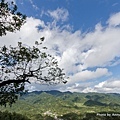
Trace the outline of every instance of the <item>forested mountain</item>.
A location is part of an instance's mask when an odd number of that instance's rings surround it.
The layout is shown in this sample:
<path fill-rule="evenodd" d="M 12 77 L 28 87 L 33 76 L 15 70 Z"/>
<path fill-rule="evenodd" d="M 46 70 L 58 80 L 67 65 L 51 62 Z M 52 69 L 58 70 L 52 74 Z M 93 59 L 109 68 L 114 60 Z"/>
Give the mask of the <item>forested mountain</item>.
<path fill-rule="evenodd" d="M 35 120 L 41 120 L 45 119 L 52 120 L 60 118 L 64 120 L 86 120 L 87 118 L 92 119 L 92 117 L 93 117 L 100 120 L 108 118 L 112 120 L 113 119 L 119 120 L 120 118 L 120 94 L 112 93 L 107 94 L 101 93 L 75 93 L 77 92 L 72 93 L 68 91 L 69 92 L 62 92 L 54 90 L 52 91 L 36 91 L 24 94 L 24 95 L 20 97 L 18 101 L 14 104 L 13 103 L 12 107 L 8 106 L 6 108 L 2 106 L 0 109 L 2 112 L 7 110 L 7 111 L 11 112 L 11 114 L 15 112 L 23 115 L 28 117 L 28 119 Z M 106 114 L 109 113 L 109 116 Z"/>

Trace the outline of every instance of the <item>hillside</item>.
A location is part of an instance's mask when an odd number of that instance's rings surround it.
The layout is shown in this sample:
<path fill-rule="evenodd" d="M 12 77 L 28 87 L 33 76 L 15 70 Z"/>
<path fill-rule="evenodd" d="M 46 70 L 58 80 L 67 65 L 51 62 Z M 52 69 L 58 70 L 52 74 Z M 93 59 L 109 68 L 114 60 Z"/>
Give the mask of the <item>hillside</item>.
<path fill-rule="evenodd" d="M 32 120 L 36 120 L 43 119 L 42 116 L 49 116 L 53 117 L 60 116 L 66 117 L 66 114 L 68 118 L 68 116 L 73 115 L 74 117 L 78 115 L 79 116 L 81 116 L 77 118 L 82 119 L 85 113 L 87 117 L 88 114 L 94 113 L 94 116 L 96 113 L 103 112 L 116 112 L 120 113 L 120 94 L 113 94 L 93 93 L 77 93 L 54 91 L 56 90 L 52 91 L 36 91 L 29 93 L 26 94 L 21 97 L 20 98 L 12 107 L 7 106 L 6 108 L 2 106 L 0 109 L 1 111 L 5 111 L 7 110 L 10 112 L 15 112 L 23 115 L 26 116 Z M 98 117 L 97 115 L 96 117 Z M 117 119 L 119 119 L 118 117 Z"/>

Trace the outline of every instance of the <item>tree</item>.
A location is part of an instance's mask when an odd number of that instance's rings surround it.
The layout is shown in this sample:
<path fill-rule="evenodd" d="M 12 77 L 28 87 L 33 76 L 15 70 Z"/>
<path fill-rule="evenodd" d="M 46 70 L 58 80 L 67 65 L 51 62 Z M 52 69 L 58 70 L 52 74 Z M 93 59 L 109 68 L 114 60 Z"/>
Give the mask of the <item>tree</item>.
<path fill-rule="evenodd" d="M 42 41 L 44 41 L 44 37 L 43 37 L 39 40 L 41 41 L 36 41 L 34 46 L 30 47 L 23 45 L 22 42 L 18 42 L 18 44 L 15 48 L 11 46 L 7 47 L 6 46 L 0 47 L 0 105 L 5 105 L 6 107 L 7 102 L 10 106 L 11 105 L 18 99 L 18 95 L 24 92 L 25 92 L 25 84 L 30 82 L 32 80 L 36 81 L 37 83 L 44 84 L 57 84 L 61 82 L 63 83 L 67 83 L 65 73 L 63 73 L 63 69 L 59 68 L 57 60 L 49 54 L 47 54 L 45 50 L 47 49 L 46 47 L 42 47 Z M 4 14 L 1 13 L 0 19 L 1 21 L 0 23 L 2 26 L 0 29 L 0 34 L 1 36 L 6 34 L 6 31 L 14 32 L 15 30 L 19 30 L 21 26 L 24 22 L 23 21 L 25 20 L 22 14 L 15 14 L 16 8 L 14 4 L 12 3 L 14 6 L 13 10 L 9 9 L 8 5 L 9 4 L 4 2 L 4 0 L 2 0 L 0 4 L 1 9 Z M 14 16 L 10 22 L 7 18 L 8 17 L 9 19 L 9 15 L 10 15 Z M 16 17 L 18 21 L 17 21 L 13 18 L 15 17 Z M 2 19 L 6 18 L 5 19 L 3 22 Z"/>
<path fill-rule="evenodd" d="M 11 113 L 7 111 L 3 112 L 0 111 L 0 120 L 31 120 L 25 116 L 21 114 L 15 113 L 13 113 L 15 112 Z"/>
<path fill-rule="evenodd" d="M 9 2 L 5 2 L 5 0 L 1 0 L 0 5 L 0 36 L 6 35 L 7 30 L 9 32 L 13 32 L 17 30 L 20 30 L 21 26 L 25 23 L 26 16 L 17 11 L 17 6 L 13 3 L 15 2 L 7 3 Z"/>

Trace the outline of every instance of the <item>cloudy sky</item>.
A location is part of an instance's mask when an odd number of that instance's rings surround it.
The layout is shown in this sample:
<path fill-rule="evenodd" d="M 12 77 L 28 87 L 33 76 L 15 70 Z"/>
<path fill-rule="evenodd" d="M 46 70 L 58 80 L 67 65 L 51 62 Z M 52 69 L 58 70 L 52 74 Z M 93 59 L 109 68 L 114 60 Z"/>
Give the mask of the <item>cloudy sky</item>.
<path fill-rule="evenodd" d="M 44 45 L 48 47 L 50 53 L 58 59 L 60 67 L 64 68 L 64 71 L 69 78 L 67 85 L 60 84 L 55 86 L 45 86 L 33 83 L 26 86 L 30 91 L 35 90 L 50 90 L 54 89 L 63 91 L 82 92 L 108 92 L 120 93 L 120 0 L 14 0 L 18 7 L 19 11 L 27 15 L 26 23 L 22 26 L 21 30 L 14 33 L 9 33 L 5 36 L 0 38 L 0 46 L 5 45 L 17 45 L 17 42 L 20 41 L 30 46 L 37 40 L 41 37 L 45 37 Z M 12 0 L 5 0 L 10 1 Z"/>

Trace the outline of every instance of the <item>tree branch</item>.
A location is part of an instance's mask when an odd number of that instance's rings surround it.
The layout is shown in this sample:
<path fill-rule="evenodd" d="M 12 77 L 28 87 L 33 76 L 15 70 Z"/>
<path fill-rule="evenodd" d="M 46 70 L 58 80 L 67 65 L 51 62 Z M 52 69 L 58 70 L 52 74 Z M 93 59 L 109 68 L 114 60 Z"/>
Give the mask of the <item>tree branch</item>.
<path fill-rule="evenodd" d="M 31 83 L 27 80 L 23 79 L 19 80 L 10 80 L 4 81 L 0 83 L 0 87 L 2 87 L 10 84 L 13 83 L 19 84 L 20 83 L 28 82 Z"/>

